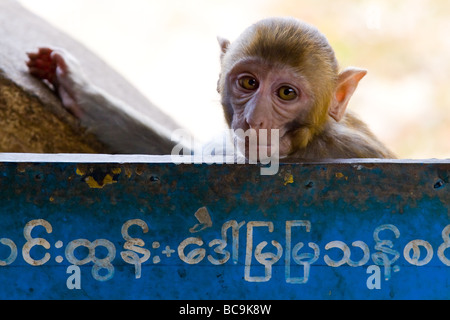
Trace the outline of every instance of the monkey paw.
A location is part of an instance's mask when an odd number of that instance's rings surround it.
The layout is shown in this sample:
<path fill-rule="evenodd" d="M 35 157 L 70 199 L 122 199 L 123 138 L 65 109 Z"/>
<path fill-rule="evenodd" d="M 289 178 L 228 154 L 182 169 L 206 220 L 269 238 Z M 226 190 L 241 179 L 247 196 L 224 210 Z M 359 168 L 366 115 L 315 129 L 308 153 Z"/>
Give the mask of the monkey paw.
<path fill-rule="evenodd" d="M 81 76 L 76 79 L 75 75 L 72 71 L 72 69 L 78 69 L 77 61 L 66 52 L 62 50 L 45 47 L 40 47 L 37 52 L 27 53 L 29 59 L 26 63 L 31 74 L 47 83 L 59 96 L 65 108 L 78 118 L 81 118 L 83 113 L 78 101 L 83 81 L 79 81 L 83 78 Z M 69 64 L 74 64 L 76 67 L 69 67 Z"/>
<path fill-rule="evenodd" d="M 47 80 L 56 89 L 57 84 L 56 71 L 56 60 L 51 57 L 53 50 L 49 48 L 39 48 L 37 53 L 27 53 L 30 61 L 27 61 L 27 65 L 31 74 L 36 77 L 43 80 Z"/>

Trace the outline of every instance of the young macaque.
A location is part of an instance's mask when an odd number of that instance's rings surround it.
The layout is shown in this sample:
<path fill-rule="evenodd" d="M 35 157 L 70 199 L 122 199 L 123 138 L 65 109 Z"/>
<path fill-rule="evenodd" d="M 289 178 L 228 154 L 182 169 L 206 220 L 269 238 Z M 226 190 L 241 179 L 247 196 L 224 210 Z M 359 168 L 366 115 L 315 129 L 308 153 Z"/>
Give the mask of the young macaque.
<path fill-rule="evenodd" d="M 317 29 L 300 21 L 290 18 L 273 18 L 263 20 L 250 27 L 233 43 L 223 39 L 219 39 L 222 51 L 221 59 L 222 69 L 218 85 L 226 120 L 232 129 L 244 129 L 267 130 L 267 136 L 274 129 L 279 129 L 279 150 L 280 158 L 299 160 L 312 160 L 336 158 L 394 158 L 393 154 L 371 133 L 366 125 L 350 112 L 346 112 L 346 107 L 360 80 L 366 75 L 367 71 L 357 68 L 348 68 L 340 72 L 334 52 L 327 40 Z M 264 139 L 270 142 L 270 136 Z"/>
<path fill-rule="evenodd" d="M 327 40 L 316 28 L 292 18 L 269 18 L 252 25 L 234 42 L 219 38 L 221 49 L 221 70 L 218 87 L 227 124 L 234 130 L 241 129 L 245 131 L 252 129 L 257 137 L 258 148 L 265 148 L 269 153 L 272 148 L 277 150 L 280 158 L 292 161 L 305 161 L 335 158 L 394 158 L 393 154 L 373 135 L 365 124 L 354 115 L 345 109 L 360 80 L 366 75 L 367 71 L 352 67 L 340 72 L 334 52 Z M 147 125 L 148 121 L 137 114 L 128 106 L 89 83 L 76 60 L 66 52 L 60 49 L 41 48 L 37 53 L 29 54 L 29 71 L 34 75 L 49 82 L 60 96 L 64 106 L 105 143 L 113 145 L 119 153 L 150 153 L 152 140 Z M 271 133 L 275 129 L 280 139 L 271 142 Z M 248 156 L 249 143 L 244 143 L 242 153 Z M 161 126 L 161 135 L 168 135 Z"/>

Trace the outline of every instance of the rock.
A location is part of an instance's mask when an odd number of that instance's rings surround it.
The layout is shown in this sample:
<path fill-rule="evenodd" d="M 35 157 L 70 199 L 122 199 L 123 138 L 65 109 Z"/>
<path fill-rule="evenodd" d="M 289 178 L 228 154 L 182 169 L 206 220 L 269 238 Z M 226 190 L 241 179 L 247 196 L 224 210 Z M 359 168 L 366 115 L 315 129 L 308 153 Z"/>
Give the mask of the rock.
<path fill-rule="evenodd" d="M 93 83 L 121 99 L 140 112 L 149 116 L 157 122 L 165 125 L 170 131 L 180 128 L 178 124 L 148 101 L 143 95 L 120 75 L 98 57 L 81 44 L 32 13 L 25 9 L 17 2 L 13 0 L 0 0 L 0 152 L 61 153 L 111 153 L 111 149 L 97 140 L 95 136 L 86 132 L 72 115 L 65 110 L 57 96 L 42 82 L 29 75 L 25 63 L 27 59 L 26 52 L 34 51 L 38 47 L 47 45 L 65 48 L 80 60 L 85 72 Z M 149 146 L 149 154 L 168 154 L 173 144 L 169 137 L 160 137 L 155 134 L 154 145 Z"/>

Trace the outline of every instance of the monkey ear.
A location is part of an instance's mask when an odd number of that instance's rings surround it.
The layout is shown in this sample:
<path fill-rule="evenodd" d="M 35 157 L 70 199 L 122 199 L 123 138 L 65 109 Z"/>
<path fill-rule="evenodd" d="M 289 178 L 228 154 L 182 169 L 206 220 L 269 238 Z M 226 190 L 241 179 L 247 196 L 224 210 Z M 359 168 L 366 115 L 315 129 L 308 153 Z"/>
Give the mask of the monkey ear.
<path fill-rule="evenodd" d="M 367 73 L 367 70 L 361 69 L 355 67 L 351 67 L 346 69 L 339 74 L 337 85 L 332 102 L 330 106 L 329 113 L 330 116 L 337 121 L 340 121 L 343 117 L 349 101 L 351 97 L 356 89 L 359 82 Z"/>
<path fill-rule="evenodd" d="M 230 41 L 224 38 L 218 36 L 217 39 L 219 43 L 221 50 L 221 59 L 227 51 L 230 44 Z"/>

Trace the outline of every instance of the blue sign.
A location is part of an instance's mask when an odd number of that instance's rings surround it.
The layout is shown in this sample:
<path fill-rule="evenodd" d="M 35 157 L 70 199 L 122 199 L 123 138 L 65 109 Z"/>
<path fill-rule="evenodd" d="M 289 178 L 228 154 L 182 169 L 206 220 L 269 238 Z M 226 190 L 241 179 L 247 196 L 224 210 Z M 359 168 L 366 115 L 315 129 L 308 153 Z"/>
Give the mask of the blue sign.
<path fill-rule="evenodd" d="M 393 161 L 346 161 L 310 164 L 281 164 L 277 175 L 262 176 L 258 165 L 200 164 L 177 164 L 151 157 L 103 157 L 61 156 L 35 158 L 26 155 L 17 160 L 3 156 L 0 168 L 0 299 L 289 299 L 450 299 L 450 161 L 411 162 Z"/>

